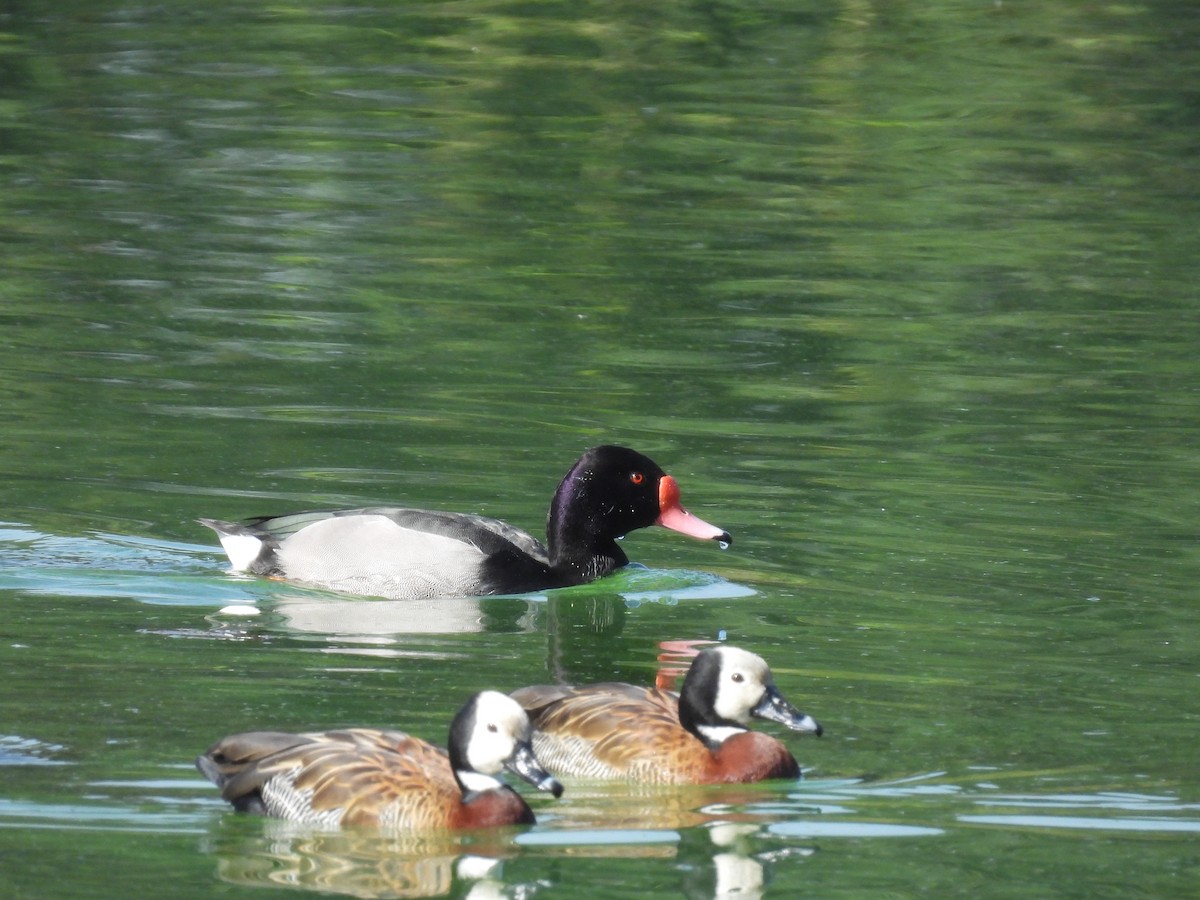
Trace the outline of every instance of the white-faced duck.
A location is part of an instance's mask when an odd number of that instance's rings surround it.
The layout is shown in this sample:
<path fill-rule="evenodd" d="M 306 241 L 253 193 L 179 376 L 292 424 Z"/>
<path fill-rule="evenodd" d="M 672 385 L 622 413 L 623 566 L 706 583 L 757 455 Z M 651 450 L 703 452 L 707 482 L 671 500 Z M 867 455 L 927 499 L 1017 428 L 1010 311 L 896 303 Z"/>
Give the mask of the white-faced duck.
<path fill-rule="evenodd" d="M 747 729 L 750 717 L 772 720 L 798 732 L 820 735 L 823 728 L 810 716 L 800 712 L 781 696 L 762 657 L 728 645 L 706 648 L 695 657 L 679 693 L 612 682 L 579 687 L 536 686 L 519 689 L 511 695 L 528 711 L 534 727 L 533 747 L 544 765 L 555 775 L 666 784 L 748 783 L 773 778 L 797 778 L 801 770 L 789 750 L 774 737 Z"/>
<path fill-rule="evenodd" d="M 526 713 L 509 697 L 493 690 L 475 694 L 453 719 L 446 751 L 402 732 L 360 728 L 309 734 L 255 732 L 232 735 L 217 742 L 195 761 L 199 769 L 236 809 L 318 826 L 373 825 L 396 831 L 451 830 L 534 823 L 534 814 L 524 799 L 497 777 L 504 768 L 558 798 L 563 788 L 539 763 L 530 745 L 531 727 Z"/>

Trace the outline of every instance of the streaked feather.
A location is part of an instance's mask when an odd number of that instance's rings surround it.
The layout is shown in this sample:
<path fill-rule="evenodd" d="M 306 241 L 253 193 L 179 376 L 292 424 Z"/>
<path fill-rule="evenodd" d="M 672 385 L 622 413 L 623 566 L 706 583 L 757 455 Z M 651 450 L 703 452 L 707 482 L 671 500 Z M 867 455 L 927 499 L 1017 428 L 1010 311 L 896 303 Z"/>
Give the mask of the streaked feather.
<path fill-rule="evenodd" d="M 249 733 L 230 736 L 217 743 L 200 759 L 210 761 L 205 774 L 217 773 L 223 797 L 237 808 L 316 825 L 379 825 L 400 830 L 426 830 L 461 827 L 462 795 L 444 750 L 402 732 L 359 728 L 312 734 Z M 504 787 L 522 807 L 525 803 Z"/>

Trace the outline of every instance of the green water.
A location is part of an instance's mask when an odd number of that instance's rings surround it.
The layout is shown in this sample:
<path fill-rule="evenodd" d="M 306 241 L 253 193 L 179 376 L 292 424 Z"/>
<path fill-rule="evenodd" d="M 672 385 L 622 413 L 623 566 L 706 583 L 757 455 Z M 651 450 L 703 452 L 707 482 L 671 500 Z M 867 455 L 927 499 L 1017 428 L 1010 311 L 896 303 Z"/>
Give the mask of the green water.
<path fill-rule="evenodd" d="M 664 897 L 1187 897 L 1200 892 L 1198 521 L 1200 517 L 1200 173 L 1197 158 L 1200 22 L 1190 4 L 428 4 L 218 3 L 9 3 L 0 14 L 0 891 L 2 896 L 260 896 L 267 885 L 353 896 Z M 552 679 L 651 681 L 679 643 L 723 637 L 766 656 L 785 695 L 826 727 L 822 740 L 785 738 L 807 772 L 802 782 L 657 793 L 575 783 L 560 800 L 530 796 L 540 824 L 502 834 L 415 841 L 364 833 L 313 834 L 229 812 L 190 764 L 216 736 L 249 728 L 399 727 L 438 740 L 465 694 Z M 381 501 L 485 513 L 538 532 L 556 482 L 586 445 L 621 442 L 647 452 L 679 480 L 688 507 L 736 537 L 728 552 L 656 529 L 628 536 L 625 552 L 646 567 L 548 596 L 411 604 L 346 598 L 227 575 L 211 533 L 193 521 Z"/>

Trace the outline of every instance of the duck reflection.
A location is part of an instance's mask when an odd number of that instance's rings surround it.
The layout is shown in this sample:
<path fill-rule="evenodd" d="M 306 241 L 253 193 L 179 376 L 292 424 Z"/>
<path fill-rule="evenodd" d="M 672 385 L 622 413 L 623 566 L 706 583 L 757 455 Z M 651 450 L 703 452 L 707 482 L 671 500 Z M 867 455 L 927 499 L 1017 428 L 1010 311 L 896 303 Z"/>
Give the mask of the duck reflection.
<path fill-rule="evenodd" d="M 781 856 L 776 852 L 752 852 L 752 845 L 762 826 L 755 823 L 733 823 L 718 817 L 700 828 L 682 834 L 650 833 L 645 823 L 630 829 L 578 830 L 529 832 L 519 836 L 515 847 L 511 834 L 478 838 L 396 837 L 366 830 L 316 831 L 293 823 L 271 820 L 256 836 L 218 838 L 207 850 L 217 858 L 217 874 L 224 882 L 249 887 L 282 887 L 362 898 L 428 898 L 454 895 L 480 900 L 496 897 L 531 897 L 543 887 L 553 888 L 556 878 L 546 876 L 550 870 L 569 878 L 569 869 L 532 864 L 530 859 L 658 859 L 670 862 L 672 870 L 679 873 L 679 893 L 690 898 L 754 900 L 763 896 Z M 528 857 L 522 871 L 541 873 L 535 880 L 510 880 L 504 866 L 518 854 Z M 788 847 L 787 858 L 811 855 L 813 849 Z"/>
<path fill-rule="evenodd" d="M 670 785 L 580 780 L 565 778 L 563 782 L 565 789 L 563 796 L 539 821 L 560 829 L 614 832 L 628 830 L 678 831 L 721 824 L 750 825 L 756 827 L 776 822 L 775 805 L 782 793 L 769 784 Z"/>
<path fill-rule="evenodd" d="M 393 599 L 357 597 L 269 581 L 246 580 L 246 593 L 208 616 L 216 637 L 264 630 L 350 637 L 385 637 L 393 635 L 434 635 L 535 632 L 544 627 L 553 652 L 566 660 L 573 649 L 596 652 L 597 641 L 620 636 L 630 612 L 648 603 L 673 605 L 693 600 L 738 599 L 754 594 L 752 590 L 709 574 L 683 571 L 654 571 L 633 564 L 619 574 L 587 586 L 519 596 L 448 596 L 435 599 Z"/>
<path fill-rule="evenodd" d="M 686 835 L 680 853 L 684 875 L 682 893 L 692 900 L 711 898 L 717 900 L 757 900 L 765 895 L 775 869 L 783 860 L 802 859 L 814 854 L 814 848 L 795 846 L 766 851 L 753 852 L 753 839 L 762 830 L 760 825 L 715 822 L 699 832 L 691 841 Z"/>
<path fill-rule="evenodd" d="M 814 848 L 781 842 L 766 831 L 774 821 L 797 813 L 797 809 L 781 810 L 778 794 L 762 786 L 722 785 L 679 789 L 576 783 L 543 824 L 532 830 L 504 829 L 455 834 L 398 835 L 365 828 L 324 830 L 276 819 L 225 819 L 204 849 L 216 858 L 218 875 L 223 881 L 244 886 L 275 886 L 365 898 L 385 897 L 408 898 L 459 896 L 471 898 L 526 897 L 574 880 L 569 859 L 662 860 L 679 895 L 695 898 L 754 900 L 766 896 L 775 871 L 814 854 Z"/>
<path fill-rule="evenodd" d="M 568 594 L 549 598 L 546 605 L 547 669 L 553 679 L 561 683 L 581 679 L 600 679 L 611 676 L 613 660 L 621 657 L 621 640 L 628 612 L 625 602 L 618 594 L 599 595 L 594 593 L 589 596 L 572 596 Z"/>
<path fill-rule="evenodd" d="M 551 858 L 634 860 L 657 859 L 668 861 L 679 879 L 678 893 L 689 898 L 713 898 L 717 900 L 753 900 L 764 896 L 778 866 L 813 855 L 814 848 L 791 845 L 781 847 L 767 835 L 765 815 L 735 811 L 724 803 L 716 803 L 710 809 L 677 807 L 664 811 L 661 804 L 644 797 L 640 816 L 632 815 L 629 803 L 616 817 L 598 808 L 591 827 L 583 827 L 589 815 L 580 805 L 564 811 L 562 820 L 570 822 L 571 830 L 537 831 L 520 835 L 516 841 L 526 850 Z M 668 791 L 655 796 L 670 807 Z M 733 799 L 726 789 L 721 800 Z M 766 840 L 773 845 L 763 850 Z"/>
<path fill-rule="evenodd" d="M 537 886 L 506 884 L 503 878 L 503 861 L 514 854 L 511 830 L 461 838 L 448 835 L 410 836 L 391 835 L 371 829 L 318 830 L 282 820 L 263 820 L 263 828 L 253 836 L 217 838 L 207 850 L 217 857 L 217 873 L 223 881 L 244 886 L 285 887 L 364 898 L 421 898 L 454 895 L 475 898 L 510 894 L 515 888 L 524 896 L 530 896 Z"/>
<path fill-rule="evenodd" d="M 516 598 L 490 599 L 463 597 L 430 601 L 358 599 L 346 600 L 320 595 L 283 593 L 273 598 L 270 611 L 289 631 L 335 636 L 381 637 L 392 635 L 495 633 L 528 633 L 536 630 L 540 601 Z"/>

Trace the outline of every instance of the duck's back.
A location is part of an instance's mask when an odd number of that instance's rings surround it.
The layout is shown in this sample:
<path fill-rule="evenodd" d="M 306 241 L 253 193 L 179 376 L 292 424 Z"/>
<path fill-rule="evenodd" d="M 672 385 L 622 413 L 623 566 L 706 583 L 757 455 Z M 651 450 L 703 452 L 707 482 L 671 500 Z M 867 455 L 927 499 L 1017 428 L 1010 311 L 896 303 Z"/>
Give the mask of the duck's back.
<path fill-rule="evenodd" d="M 766 734 L 749 731 L 731 736 L 715 752 L 680 724 L 678 694 L 657 689 L 616 683 L 577 687 L 535 686 L 515 690 L 512 695 L 527 711 L 535 729 L 533 744 L 538 758 L 552 773 L 589 778 L 630 781 L 647 784 L 691 784 L 748 783 L 769 778 L 798 777 L 799 765 L 781 742 Z"/>
<path fill-rule="evenodd" d="M 522 799 L 507 787 L 485 792 L 466 805 L 444 750 L 401 732 L 370 729 L 350 729 L 314 734 L 249 733 L 230 736 L 215 744 L 196 762 L 203 773 L 221 787 L 223 798 L 240 810 L 321 826 L 370 825 L 400 831 L 438 830 L 532 822 L 532 813 Z"/>
<path fill-rule="evenodd" d="M 674 693 L 619 683 L 606 683 L 579 687 L 537 686 L 519 689 L 511 695 L 527 710 L 535 730 L 533 742 L 536 755 L 551 772 L 589 778 L 630 780 L 645 783 L 694 783 L 703 776 L 701 770 L 711 757 L 708 749 L 679 725 L 678 698 Z"/>
<path fill-rule="evenodd" d="M 363 729 L 314 734 L 247 733 L 230 736 L 215 744 L 197 761 L 202 772 L 221 787 L 223 797 L 238 809 L 309 824 L 324 825 L 377 824 L 413 829 L 438 827 L 436 810 L 451 801 L 457 804 L 459 793 L 444 753 L 430 744 L 400 732 Z"/>

